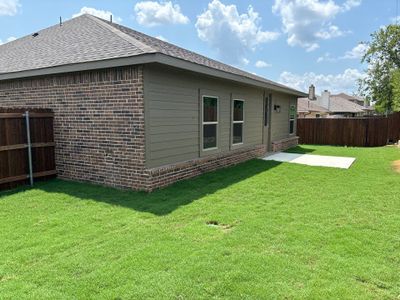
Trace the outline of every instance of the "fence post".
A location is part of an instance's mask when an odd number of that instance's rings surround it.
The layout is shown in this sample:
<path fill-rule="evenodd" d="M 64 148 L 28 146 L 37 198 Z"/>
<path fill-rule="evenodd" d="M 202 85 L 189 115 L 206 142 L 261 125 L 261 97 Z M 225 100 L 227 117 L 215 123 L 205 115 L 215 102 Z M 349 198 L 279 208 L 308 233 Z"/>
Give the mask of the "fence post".
<path fill-rule="evenodd" d="M 32 149 L 30 131 L 30 122 L 29 111 L 26 111 L 25 114 L 26 127 L 27 141 L 28 149 L 27 147 L 28 152 L 28 156 L 29 172 L 30 185 L 33 186 L 34 182 L 33 176 L 32 159 Z"/>

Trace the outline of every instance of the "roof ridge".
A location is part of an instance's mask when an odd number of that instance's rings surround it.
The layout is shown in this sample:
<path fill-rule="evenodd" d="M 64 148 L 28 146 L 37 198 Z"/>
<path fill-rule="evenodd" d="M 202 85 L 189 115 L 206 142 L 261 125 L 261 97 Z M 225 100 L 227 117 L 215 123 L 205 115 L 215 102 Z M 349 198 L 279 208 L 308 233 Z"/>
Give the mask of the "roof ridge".
<path fill-rule="evenodd" d="M 85 16 L 89 18 L 105 28 L 109 30 L 123 39 L 134 46 L 142 50 L 147 53 L 154 53 L 159 52 L 155 49 L 154 49 L 150 46 L 136 39 L 121 31 L 115 27 L 110 25 L 105 21 L 89 14 L 82 15 Z"/>

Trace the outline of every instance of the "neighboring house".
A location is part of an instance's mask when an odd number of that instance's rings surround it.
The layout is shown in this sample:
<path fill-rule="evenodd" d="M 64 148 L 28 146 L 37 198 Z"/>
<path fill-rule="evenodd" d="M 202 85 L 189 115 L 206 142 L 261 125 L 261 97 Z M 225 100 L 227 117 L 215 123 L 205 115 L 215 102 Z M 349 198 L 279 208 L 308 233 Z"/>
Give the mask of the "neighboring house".
<path fill-rule="evenodd" d="M 299 98 L 298 100 L 298 104 L 297 108 L 298 118 L 323 118 L 328 116 L 329 114 L 329 110 L 322 107 L 316 104 L 315 101 L 312 101 L 307 98 Z"/>
<path fill-rule="evenodd" d="M 231 165 L 297 144 L 296 129 L 296 110 L 297 98 L 306 94 L 240 70 L 127 28 L 89 15 L 85 15 L 0 46 L 0 107 L 14 107 L 51 108 L 55 113 L 54 125 L 57 171 L 61 178 L 84 181 L 113 186 L 147 191 L 218 168 Z"/>
<path fill-rule="evenodd" d="M 352 96 L 342 93 L 333 96 L 329 91 L 325 90 L 321 96 L 315 96 L 315 87 L 311 85 L 308 98 L 298 98 L 298 118 L 317 118 L 321 117 L 330 118 L 335 118 L 358 117 L 371 115 L 375 111 L 369 106 L 367 106 L 365 101 L 363 98 L 356 96 Z"/>
<path fill-rule="evenodd" d="M 339 94 L 333 96 L 335 96 L 346 99 L 363 107 L 364 115 L 372 115 L 376 112 L 375 111 L 374 107 L 369 105 L 368 101 L 366 99 L 359 96 L 351 95 L 349 95 L 345 93 L 341 93 Z"/>

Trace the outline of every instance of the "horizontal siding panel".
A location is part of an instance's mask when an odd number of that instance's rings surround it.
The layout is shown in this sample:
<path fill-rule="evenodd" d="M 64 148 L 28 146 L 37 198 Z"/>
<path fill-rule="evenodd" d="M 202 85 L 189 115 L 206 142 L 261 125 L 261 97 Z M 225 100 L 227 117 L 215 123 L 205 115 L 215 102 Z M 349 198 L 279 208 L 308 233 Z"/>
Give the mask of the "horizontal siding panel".
<path fill-rule="evenodd" d="M 153 118 L 150 125 L 154 127 L 161 126 L 166 126 L 177 125 L 182 126 L 197 125 L 197 127 L 199 122 L 198 118 L 193 117 L 185 118 L 187 117 L 177 118 L 163 118 L 159 117 L 161 118 Z"/>
<path fill-rule="evenodd" d="M 192 110 L 198 111 L 199 106 L 197 102 L 193 101 L 185 102 L 165 101 L 162 101 L 155 100 L 151 101 L 150 109 L 167 110 L 175 109 L 184 110 L 189 110 L 194 111 Z"/>
<path fill-rule="evenodd" d="M 149 85 L 149 93 L 151 96 L 160 97 L 167 95 L 170 97 L 179 96 L 183 96 L 187 98 L 199 97 L 198 96 L 198 91 L 199 90 L 195 89 L 188 88 L 188 86 L 184 87 L 177 87 L 176 85 L 172 86 L 165 86 L 165 83 L 155 84 L 154 83 Z"/>
<path fill-rule="evenodd" d="M 150 143 L 165 142 L 170 142 L 178 139 L 176 133 L 165 133 L 163 134 L 155 134 L 149 135 Z M 192 138 L 197 140 L 198 142 L 199 138 L 199 135 L 197 129 L 196 131 L 188 132 L 180 132 L 179 137 L 179 138 L 183 139 Z"/>
<path fill-rule="evenodd" d="M 170 126 L 151 126 L 150 129 L 152 135 L 154 134 L 167 133 L 172 134 L 176 134 L 176 139 L 180 139 L 180 134 L 186 132 L 190 132 L 197 133 L 198 131 L 198 126 L 196 125 L 178 126 L 180 125 L 172 125 Z"/>
<path fill-rule="evenodd" d="M 150 117 L 151 119 L 155 118 L 166 117 L 173 117 L 177 118 L 182 117 L 191 117 L 193 118 L 198 117 L 198 113 L 197 111 L 173 110 L 174 109 L 168 110 L 159 110 L 154 109 L 150 111 Z"/>
<path fill-rule="evenodd" d="M 193 146 L 182 147 L 179 149 L 179 153 L 174 149 L 166 149 L 154 151 L 151 152 L 151 158 L 153 159 L 157 159 L 171 157 L 187 154 L 193 154 L 195 157 L 198 152 L 198 145 L 191 145 Z"/>
<path fill-rule="evenodd" d="M 192 160 L 194 156 L 198 156 L 196 152 L 196 154 L 192 153 L 187 153 L 189 154 L 182 154 L 174 155 L 164 158 L 160 158 L 156 159 L 152 158 L 148 163 L 148 167 L 152 168 L 171 164 L 185 161 Z"/>
<path fill-rule="evenodd" d="M 198 95 L 198 88 L 193 89 L 191 88 L 189 83 L 186 85 L 179 85 L 175 80 L 169 81 L 168 79 L 164 78 L 159 82 L 155 82 L 154 79 L 152 80 L 148 86 L 150 92 L 156 93 L 173 94 L 192 95 Z M 153 74 L 150 75 L 153 76 Z"/>
<path fill-rule="evenodd" d="M 188 139 L 174 140 L 170 141 L 162 142 L 151 143 L 151 148 L 153 151 L 157 151 L 165 149 L 177 149 L 177 153 L 181 148 L 186 147 L 192 146 L 196 146 L 197 150 L 199 146 L 198 139 L 194 138 L 186 138 Z"/>

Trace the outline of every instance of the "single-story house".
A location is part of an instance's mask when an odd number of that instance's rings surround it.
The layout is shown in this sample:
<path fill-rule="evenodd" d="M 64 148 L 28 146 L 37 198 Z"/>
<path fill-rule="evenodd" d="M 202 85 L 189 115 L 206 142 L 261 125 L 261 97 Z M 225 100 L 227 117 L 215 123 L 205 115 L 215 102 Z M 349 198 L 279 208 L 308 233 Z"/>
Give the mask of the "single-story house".
<path fill-rule="evenodd" d="M 374 110 L 369 106 L 367 106 L 363 98 L 356 96 L 352 96 L 342 93 L 333 95 L 326 89 L 319 97 L 315 93 L 315 89 L 314 85 L 310 85 L 309 94 L 307 98 L 303 97 L 298 99 L 298 118 L 335 118 L 358 117 L 367 116 L 372 114 Z"/>
<path fill-rule="evenodd" d="M 0 107 L 49 108 L 55 112 L 54 126 L 57 170 L 60 178 L 89 182 L 116 187 L 150 191 L 182 179 L 193 177 L 204 172 L 231 165 L 297 144 L 296 129 L 296 114 L 297 98 L 307 96 L 304 93 L 243 71 L 125 27 L 90 15 L 83 15 L 0 46 Z"/>
<path fill-rule="evenodd" d="M 323 107 L 316 104 L 315 101 L 312 101 L 306 98 L 300 98 L 298 99 L 297 110 L 297 114 L 298 118 L 324 118 L 328 116 L 330 112 L 329 111 L 329 110 Z"/>

